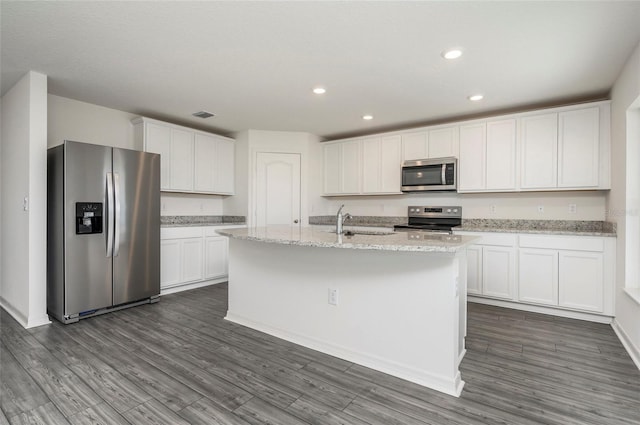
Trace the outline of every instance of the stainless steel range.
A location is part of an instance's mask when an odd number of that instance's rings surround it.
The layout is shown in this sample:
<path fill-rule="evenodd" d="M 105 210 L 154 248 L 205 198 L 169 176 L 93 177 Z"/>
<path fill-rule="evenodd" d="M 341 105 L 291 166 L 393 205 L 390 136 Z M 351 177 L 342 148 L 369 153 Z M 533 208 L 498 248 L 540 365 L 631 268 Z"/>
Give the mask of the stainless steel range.
<path fill-rule="evenodd" d="M 394 231 L 424 231 L 440 233 L 451 234 L 454 228 L 461 225 L 462 221 L 462 207 L 458 206 L 408 206 L 408 225 L 398 225 L 394 226 Z"/>

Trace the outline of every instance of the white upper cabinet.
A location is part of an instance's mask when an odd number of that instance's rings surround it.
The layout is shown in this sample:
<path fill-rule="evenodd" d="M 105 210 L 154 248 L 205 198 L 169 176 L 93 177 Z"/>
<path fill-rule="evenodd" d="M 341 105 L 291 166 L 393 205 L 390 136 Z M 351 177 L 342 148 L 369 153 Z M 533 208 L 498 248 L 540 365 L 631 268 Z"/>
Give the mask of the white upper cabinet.
<path fill-rule="evenodd" d="M 143 129 L 141 124 L 140 126 L 140 133 L 144 132 L 144 148 L 146 152 L 156 153 L 161 155 L 161 190 L 169 189 L 171 186 L 171 129 L 165 126 L 149 123 Z"/>
<path fill-rule="evenodd" d="M 416 160 L 428 158 L 429 153 L 428 150 L 428 131 L 423 131 L 421 132 L 409 133 L 401 135 L 402 143 L 402 160 Z"/>
<path fill-rule="evenodd" d="M 516 189 L 516 121 L 512 119 L 482 122 L 460 126 L 459 163 L 459 181 L 458 190 L 462 192 L 512 191 Z"/>
<path fill-rule="evenodd" d="M 362 194 L 368 194 L 395 193 L 400 193 L 401 179 L 401 141 L 400 136 L 392 136 L 381 138 L 367 138 L 362 140 L 362 169 L 363 173 L 362 184 Z"/>
<path fill-rule="evenodd" d="M 516 119 L 487 122 L 486 151 L 486 183 L 485 188 L 488 190 L 515 190 L 516 188 L 516 123 Z"/>
<path fill-rule="evenodd" d="M 228 138 L 146 118 L 138 118 L 132 121 L 134 125 L 134 135 L 137 140 L 142 142 L 143 149 L 148 152 L 159 153 L 161 157 L 161 190 L 192 193 L 233 194 L 234 190 L 234 140 Z"/>
<path fill-rule="evenodd" d="M 458 157 L 458 126 L 451 126 L 449 127 L 437 128 L 411 133 L 402 134 L 402 160 L 416 160 L 429 158 L 454 157 Z"/>
<path fill-rule="evenodd" d="M 359 140 L 351 140 L 343 142 L 334 142 L 323 144 L 324 190 L 324 195 L 355 195 L 360 194 L 361 180 L 361 152 Z"/>
<path fill-rule="evenodd" d="M 401 136 L 390 136 L 388 137 L 374 137 L 331 142 L 323 144 L 324 195 L 366 195 L 396 194 L 400 193 L 401 153 Z"/>
<path fill-rule="evenodd" d="M 525 189 L 535 189 L 554 188 L 557 184 L 557 146 L 558 142 L 557 129 L 557 113 L 547 114 L 521 118 L 521 177 L 520 188 Z"/>
<path fill-rule="evenodd" d="M 404 131 L 374 135 L 363 138 L 327 142 L 324 147 L 324 195 L 372 194 L 399 194 L 401 161 L 433 158 L 458 157 L 458 192 L 500 192 L 610 189 L 610 102 L 603 101 L 586 104 L 513 114 Z M 397 161 L 397 143 L 400 147 L 400 161 Z"/>
<path fill-rule="evenodd" d="M 472 191 L 485 189 L 486 185 L 485 173 L 486 169 L 486 124 L 481 123 L 460 126 L 460 145 L 458 187 L 458 191 Z"/>
<path fill-rule="evenodd" d="M 568 187 L 575 188 L 579 187 L 596 188 L 599 183 L 599 146 L 600 142 L 599 131 L 599 108 L 595 107 L 559 113 L 558 118 L 558 129 L 559 133 L 558 148 L 558 187 L 564 188 Z"/>
<path fill-rule="evenodd" d="M 234 164 L 232 160 L 234 156 L 233 151 L 234 147 L 233 142 L 218 136 L 201 134 L 197 133 L 195 136 L 195 157 L 194 186 L 196 192 L 207 193 L 232 194 L 234 190 L 233 178 L 234 174 Z"/>
<path fill-rule="evenodd" d="M 602 102 L 595 106 L 564 108 L 554 113 L 527 116 L 520 119 L 520 146 L 521 168 L 520 189 L 528 190 L 610 189 L 610 104 Z"/>
<path fill-rule="evenodd" d="M 451 126 L 453 127 L 436 128 L 438 129 L 429 130 L 428 135 L 428 158 L 458 157 L 458 126 Z"/>
<path fill-rule="evenodd" d="M 171 189 L 182 191 L 193 191 L 194 187 L 194 135 L 192 132 L 171 128 L 171 135 L 170 180 Z"/>

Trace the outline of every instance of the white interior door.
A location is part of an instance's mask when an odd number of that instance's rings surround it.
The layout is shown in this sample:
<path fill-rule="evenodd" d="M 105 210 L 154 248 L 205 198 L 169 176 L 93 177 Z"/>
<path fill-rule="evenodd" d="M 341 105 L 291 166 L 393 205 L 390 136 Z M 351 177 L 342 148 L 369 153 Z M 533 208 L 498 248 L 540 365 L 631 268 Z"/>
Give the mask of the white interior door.
<path fill-rule="evenodd" d="M 300 169 L 300 154 L 288 153 L 274 153 L 258 152 L 256 160 L 256 190 L 255 194 L 256 226 L 283 225 L 300 226 L 300 213 L 301 209 L 300 200 L 300 182 L 301 178 Z"/>

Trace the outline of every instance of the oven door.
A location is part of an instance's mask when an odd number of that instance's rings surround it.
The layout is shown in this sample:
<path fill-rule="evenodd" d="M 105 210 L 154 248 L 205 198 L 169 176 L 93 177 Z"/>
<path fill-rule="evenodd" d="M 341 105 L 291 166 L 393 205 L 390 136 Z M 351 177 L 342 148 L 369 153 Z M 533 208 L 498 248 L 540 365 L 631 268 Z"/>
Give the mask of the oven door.
<path fill-rule="evenodd" d="M 455 158 L 451 161 L 418 160 L 414 161 L 405 161 L 402 168 L 402 191 L 406 192 L 425 191 L 456 191 L 456 179 Z"/>

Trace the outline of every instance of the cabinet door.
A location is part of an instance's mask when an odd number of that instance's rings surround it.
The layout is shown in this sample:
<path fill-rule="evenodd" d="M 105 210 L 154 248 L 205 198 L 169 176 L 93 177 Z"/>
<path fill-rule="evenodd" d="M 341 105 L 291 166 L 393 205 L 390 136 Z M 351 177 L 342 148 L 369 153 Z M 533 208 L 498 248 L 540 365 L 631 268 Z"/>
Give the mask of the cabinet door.
<path fill-rule="evenodd" d="M 474 124 L 472 125 L 465 125 L 460 127 L 459 180 L 458 190 L 465 191 L 483 190 L 486 185 L 485 180 L 486 124 Z"/>
<path fill-rule="evenodd" d="M 215 192 L 216 174 L 216 141 L 213 137 L 200 134 L 196 134 L 194 141 L 195 148 L 194 169 L 194 187 L 196 191 L 211 192 Z"/>
<path fill-rule="evenodd" d="M 516 120 L 508 120 L 496 121 L 487 123 L 486 158 L 486 190 L 516 190 Z"/>
<path fill-rule="evenodd" d="M 457 126 L 455 127 L 450 127 L 433 130 L 430 130 L 428 134 L 428 158 L 457 157 L 458 155 L 458 149 Z"/>
<path fill-rule="evenodd" d="M 202 280 L 203 276 L 203 238 L 194 238 L 192 239 L 184 239 L 182 242 L 181 258 L 182 262 L 182 282 L 186 282 Z"/>
<path fill-rule="evenodd" d="M 534 249 L 529 249 L 521 248 L 519 251 L 519 277 L 518 281 L 519 295 L 519 301 L 548 305 L 558 305 L 558 253 L 556 250 Z"/>
<path fill-rule="evenodd" d="M 595 252 L 573 251 L 560 251 L 559 256 L 559 305 L 563 307 L 596 312 L 602 312 L 604 303 L 604 259 L 602 253 Z"/>
<path fill-rule="evenodd" d="M 363 193 L 376 193 L 381 191 L 381 163 L 382 159 L 381 154 L 381 138 L 367 138 L 362 140 L 362 168 L 363 172 L 362 183 L 362 189 Z"/>
<path fill-rule="evenodd" d="M 163 288 L 181 283 L 181 273 L 182 275 L 181 266 L 181 239 L 172 239 L 170 240 L 165 240 L 161 241 L 161 288 Z"/>
<path fill-rule="evenodd" d="M 472 245 L 467 248 L 467 290 L 468 294 L 477 295 L 482 295 L 482 247 L 477 245 Z"/>
<path fill-rule="evenodd" d="M 482 256 L 483 263 L 482 267 L 483 277 L 482 282 L 484 295 L 497 298 L 508 299 L 510 300 L 514 298 L 515 266 L 515 252 L 514 248 L 504 247 L 484 246 Z"/>
<path fill-rule="evenodd" d="M 380 191 L 383 193 L 401 193 L 401 140 L 400 136 L 383 137 L 381 141 L 380 152 L 381 157 L 380 164 Z"/>
<path fill-rule="evenodd" d="M 216 177 L 214 189 L 215 193 L 233 194 L 235 189 L 235 144 L 233 141 L 224 139 L 216 139 L 216 149 L 217 149 L 215 162 L 216 166 Z"/>
<path fill-rule="evenodd" d="M 521 179 L 520 188 L 525 189 L 540 189 L 557 187 L 557 153 L 558 131 L 558 117 L 557 113 L 522 118 L 521 123 Z"/>
<path fill-rule="evenodd" d="M 171 152 L 170 175 L 171 189 L 178 190 L 193 191 L 193 181 L 194 177 L 193 172 L 194 150 L 194 133 L 177 129 L 171 129 Z"/>
<path fill-rule="evenodd" d="M 599 107 L 559 113 L 558 166 L 558 187 L 597 187 L 599 182 Z"/>
<path fill-rule="evenodd" d="M 156 153 L 161 155 L 161 190 L 170 189 L 171 179 L 171 128 L 150 123 L 145 123 L 145 130 L 146 133 L 144 141 L 144 148 L 146 152 Z"/>
<path fill-rule="evenodd" d="M 220 237 L 207 237 L 205 241 L 205 279 L 211 279 L 226 276 L 228 273 L 227 268 L 228 258 L 228 241 L 226 237 L 218 236 Z"/>
<path fill-rule="evenodd" d="M 323 157 L 324 191 L 325 194 L 339 194 L 341 191 L 341 147 L 340 143 L 323 144 Z"/>
<path fill-rule="evenodd" d="M 426 131 L 422 132 L 404 134 L 401 136 L 402 142 L 402 156 L 403 160 L 416 160 L 428 158 L 428 135 Z"/>
<path fill-rule="evenodd" d="M 341 153 L 342 160 L 341 167 L 341 186 L 342 188 L 341 192 L 347 194 L 356 194 L 360 193 L 360 142 L 358 140 L 354 141 L 344 142 L 340 144 L 342 152 Z"/>

